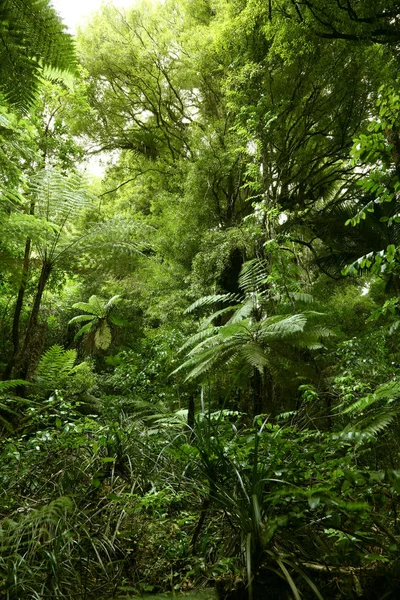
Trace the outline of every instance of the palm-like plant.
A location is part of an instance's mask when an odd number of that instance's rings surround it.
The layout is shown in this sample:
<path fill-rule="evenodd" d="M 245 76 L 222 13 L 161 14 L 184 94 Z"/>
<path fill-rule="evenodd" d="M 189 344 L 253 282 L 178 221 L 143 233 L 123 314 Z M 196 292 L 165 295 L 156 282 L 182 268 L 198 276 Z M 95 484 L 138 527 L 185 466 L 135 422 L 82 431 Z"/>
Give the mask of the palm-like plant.
<path fill-rule="evenodd" d="M 97 350 L 105 350 L 110 346 L 112 339 L 112 335 L 111 324 L 118 326 L 124 323 L 122 320 L 111 314 L 112 309 L 117 303 L 121 301 L 121 296 L 116 295 L 106 301 L 93 294 L 87 302 L 79 302 L 74 304 L 73 308 L 81 310 L 88 314 L 81 314 L 72 318 L 68 324 L 87 322 L 79 330 L 75 336 L 76 339 L 82 336 L 86 336 L 86 348 L 91 353 Z"/>
<path fill-rule="evenodd" d="M 283 371 L 295 378 L 298 373 L 292 369 L 292 358 L 299 359 L 299 351 L 321 348 L 321 338 L 330 335 L 330 331 L 316 323 L 321 314 L 314 311 L 308 311 L 295 314 L 273 314 L 273 306 L 279 298 L 268 284 L 268 275 L 265 270 L 265 265 L 257 260 L 244 265 L 239 281 L 239 285 L 243 293 L 240 297 L 230 294 L 214 295 L 201 298 L 189 307 L 186 312 L 191 312 L 200 307 L 227 304 L 203 320 L 197 333 L 189 337 L 180 350 L 188 352 L 185 360 L 173 373 L 183 369 L 189 371 L 186 379 L 205 379 L 229 369 L 235 373 L 246 373 L 251 378 L 254 398 L 254 413 L 275 412 L 274 391 L 274 377 Z M 304 302 L 311 299 L 308 294 L 299 294 L 288 292 L 292 299 L 296 297 Z M 216 324 L 222 320 L 226 321 L 222 324 Z"/>
<path fill-rule="evenodd" d="M 79 175 L 73 174 L 66 176 L 52 169 L 48 169 L 36 174 L 29 183 L 27 200 L 36 214 L 22 215 L 23 219 L 19 219 L 14 228 L 17 235 L 21 235 L 21 228 L 27 239 L 22 277 L 13 320 L 13 351 L 3 376 L 4 380 L 10 376 L 20 347 L 19 332 L 19 323 L 28 277 L 31 255 L 33 251 L 41 264 L 40 273 L 21 353 L 23 367 L 18 375 L 25 379 L 30 369 L 35 342 L 34 335 L 37 328 L 42 297 L 50 277 L 56 266 L 65 263 L 70 270 L 72 262 L 77 260 L 82 251 L 90 251 L 94 247 L 108 250 L 109 255 L 138 255 L 141 246 L 137 240 L 138 228 L 135 223 L 121 218 L 97 222 L 85 227 L 82 222 L 84 216 L 93 203 L 94 198 L 89 192 L 85 182 Z"/>

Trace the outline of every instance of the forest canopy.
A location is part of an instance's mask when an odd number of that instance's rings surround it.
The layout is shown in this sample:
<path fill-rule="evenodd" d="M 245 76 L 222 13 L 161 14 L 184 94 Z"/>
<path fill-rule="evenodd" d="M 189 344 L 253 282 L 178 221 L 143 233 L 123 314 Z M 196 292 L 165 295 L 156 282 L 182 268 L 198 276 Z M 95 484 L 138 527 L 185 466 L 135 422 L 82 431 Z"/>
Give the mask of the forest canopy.
<path fill-rule="evenodd" d="M 73 38 L 49 0 L 7 0 L 0 5 L 0 309 L 0 593 L 5 599 L 132 598 L 146 593 L 187 592 L 206 588 L 222 600 L 270 598 L 376 599 L 399 598 L 400 390 L 400 180 L 399 3 L 394 0 L 176 0 L 132 2 L 131 9 L 104 3 Z"/>

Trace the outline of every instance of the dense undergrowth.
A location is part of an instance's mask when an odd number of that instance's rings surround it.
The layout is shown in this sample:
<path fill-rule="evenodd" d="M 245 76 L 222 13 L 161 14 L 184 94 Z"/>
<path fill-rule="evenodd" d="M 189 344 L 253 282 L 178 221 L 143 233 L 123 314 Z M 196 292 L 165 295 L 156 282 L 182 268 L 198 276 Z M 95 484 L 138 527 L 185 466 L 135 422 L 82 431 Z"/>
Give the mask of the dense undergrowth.
<path fill-rule="evenodd" d="M 180 593 L 210 587 L 224 600 L 400 598 L 400 421 L 400 202 L 399 6 L 397 0 L 306 0 L 172 0 L 138 3 L 126 10 L 105 4 L 73 41 L 48 0 L 6 0 L 0 6 L 0 599 L 126 599 L 154 592 Z M 101 176 L 88 175 L 95 162 Z"/>
<path fill-rule="evenodd" d="M 216 409 L 206 391 L 196 402 L 196 414 L 192 428 L 187 426 L 187 410 L 169 411 L 164 401 L 139 400 L 141 392 L 148 395 L 149 385 L 135 382 L 135 396 L 106 396 L 94 406 L 77 401 L 71 393 L 75 382 L 68 381 L 65 388 L 41 399 L 41 411 L 32 409 L 30 402 L 22 413 L 27 422 L 12 436 L 3 428 L 1 488 L 1 594 L 6 598 L 66 598 L 123 597 L 156 591 L 187 591 L 199 586 L 215 586 L 222 597 L 235 595 L 261 597 L 267 588 L 272 597 L 376 598 L 375 585 L 395 598 L 398 588 L 397 506 L 400 489 L 400 472 L 396 467 L 396 418 L 388 430 L 380 415 L 398 389 L 396 382 L 381 386 L 375 393 L 356 399 L 344 394 L 334 410 L 334 426 L 325 425 L 319 397 L 312 387 L 304 385 L 301 409 L 272 418 L 264 414 L 251 419 L 245 414 L 229 408 Z M 3 391 L 3 413 L 11 423 L 18 398 Z M 53 348 L 49 352 L 53 362 L 58 361 L 57 376 L 68 360 L 67 353 Z"/>

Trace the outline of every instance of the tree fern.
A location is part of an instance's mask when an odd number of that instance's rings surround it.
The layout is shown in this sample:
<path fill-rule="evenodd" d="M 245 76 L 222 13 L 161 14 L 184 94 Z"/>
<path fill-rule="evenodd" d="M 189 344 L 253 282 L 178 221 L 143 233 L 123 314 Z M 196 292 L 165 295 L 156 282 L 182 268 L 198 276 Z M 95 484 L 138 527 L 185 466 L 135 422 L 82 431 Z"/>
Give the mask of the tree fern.
<path fill-rule="evenodd" d="M 318 322 L 322 315 L 314 311 L 292 314 L 268 314 L 269 303 L 268 290 L 263 289 L 267 276 L 264 262 L 252 262 L 243 266 L 240 282 L 243 293 L 239 303 L 237 295 L 228 294 L 209 296 L 199 299 L 185 311 L 190 312 L 196 309 L 223 303 L 228 306 L 218 309 L 203 320 L 195 334 L 189 337 L 181 348 L 181 352 L 185 352 L 186 358 L 174 372 L 185 370 L 187 380 L 197 379 L 202 380 L 211 376 L 218 377 L 219 373 L 230 369 L 242 373 L 247 366 L 252 370 L 259 373 L 262 378 L 267 378 L 285 368 L 289 373 L 290 357 L 295 348 L 317 349 L 322 346 L 321 340 L 332 334 L 329 330 L 320 326 Z M 224 325 L 217 324 L 222 316 L 230 317 Z M 298 365 L 295 370 L 299 372 Z"/>
<path fill-rule="evenodd" d="M 0 89 L 5 95 L 9 102 L 21 108 L 26 109 L 32 104 L 35 98 L 44 67 L 49 67 L 56 71 L 73 72 L 76 66 L 75 48 L 72 36 L 65 32 L 65 27 L 49 0 L 3 0 L 0 5 Z"/>
<path fill-rule="evenodd" d="M 70 319 L 69 324 L 88 321 L 75 335 L 75 340 L 82 336 L 86 336 L 86 344 L 88 352 L 93 352 L 96 350 L 106 350 L 110 345 L 112 341 L 112 333 L 110 323 L 116 325 L 121 324 L 122 320 L 115 320 L 111 312 L 115 305 L 121 301 L 121 297 L 116 295 L 106 301 L 95 295 L 92 295 L 87 303 L 83 302 L 74 303 L 73 308 L 87 312 L 87 315 L 79 315 Z"/>
<path fill-rule="evenodd" d="M 230 302 L 238 299 L 238 295 L 228 293 L 226 294 L 217 294 L 205 296 L 197 300 L 188 307 L 184 312 L 184 314 L 188 314 L 195 311 L 196 309 L 201 308 L 205 306 L 214 306 L 220 302 Z"/>

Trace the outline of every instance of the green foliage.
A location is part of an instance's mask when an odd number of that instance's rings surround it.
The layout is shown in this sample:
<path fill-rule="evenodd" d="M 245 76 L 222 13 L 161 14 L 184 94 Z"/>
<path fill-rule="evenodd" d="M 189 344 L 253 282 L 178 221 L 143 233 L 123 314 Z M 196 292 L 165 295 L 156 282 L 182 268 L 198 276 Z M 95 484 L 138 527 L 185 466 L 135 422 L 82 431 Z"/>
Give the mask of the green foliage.
<path fill-rule="evenodd" d="M 184 339 L 184 335 L 177 330 L 158 330 L 148 333 L 146 337 L 141 341 L 136 350 L 125 350 L 112 357 L 108 358 L 107 362 L 114 367 L 112 373 L 105 377 L 106 390 L 114 394 L 120 394 L 127 399 L 124 405 L 124 411 L 129 413 L 138 410 L 137 405 L 135 410 L 133 402 L 157 406 L 161 403 L 168 410 L 172 407 L 176 408 L 186 402 L 187 396 L 185 388 L 180 385 L 179 379 L 170 377 L 171 371 L 178 362 L 177 352 Z"/>
<path fill-rule="evenodd" d="M 262 0 L 240 1 L 168 0 L 158 7 L 146 2 L 125 10 L 104 5 L 78 40 L 83 67 L 73 85 L 59 71 L 74 71 L 73 44 L 47 0 L 8 0 L 0 7 L 0 89 L 0 356 L 7 381 L 0 382 L 0 595 L 8 599 L 123 597 L 167 590 L 185 591 L 210 582 L 222 598 L 249 597 L 327 598 L 398 594 L 399 400 L 399 224 L 400 138 L 396 48 L 398 9 L 394 1 Z M 81 176 L 79 160 L 97 155 L 105 167 L 102 177 L 90 182 Z M 92 361 L 77 362 L 81 352 L 94 355 Z M 362 277 L 341 279 L 341 270 Z"/>
<path fill-rule="evenodd" d="M 117 326 L 123 325 L 123 321 L 115 316 L 110 314 L 112 309 L 122 298 L 118 295 L 114 296 L 107 301 L 105 301 L 94 295 L 89 298 L 88 303 L 80 302 L 74 304 L 73 308 L 85 311 L 89 314 L 73 317 L 68 324 L 87 321 L 86 325 L 82 326 L 75 336 L 75 340 L 83 335 L 86 335 L 86 348 L 89 352 L 96 350 L 107 350 L 111 344 L 112 340 L 112 334 L 110 324 Z"/>
<path fill-rule="evenodd" d="M 318 319 L 323 315 L 314 311 L 292 314 L 276 314 L 275 302 L 280 300 L 279 288 L 273 284 L 262 261 L 244 264 L 239 281 L 239 285 L 243 293 L 238 303 L 236 297 L 231 294 L 208 296 L 198 300 L 186 310 L 190 312 L 202 306 L 213 306 L 227 304 L 203 320 L 197 332 L 188 338 L 180 350 L 188 352 L 186 359 L 174 372 L 188 370 L 187 380 L 197 379 L 201 381 L 218 377 L 220 372 L 229 369 L 234 376 L 245 373 L 249 379 L 257 371 L 264 382 L 268 382 L 272 377 L 276 378 L 286 372 L 286 377 L 297 377 L 298 371 L 293 375 L 291 371 L 293 352 L 301 349 L 314 350 L 322 348 L 321 340 L 331 335 L 329 330 L 318 325 Z M 254 393 L 260 397 L 255 403 L 255 410 L 262 412 L 274 410 L 274 391 L 266 389 L 263 383 L 261 388 Z M 306 294 L 297 294 L 297 300 L 308 302 L 311 298 Z M 286 286 L 286 297 L 293 300 L 296 295 L 289 291 Z M 300 361 L 297 354 L 297 370 Z"/>
<path fill-rule="evenodd" d="M 11 104 L 27 109 L 34 101 L 44 68 L 48 68 L 56 72 L 73 72 L 76 64 L 74 43 L 72 37 L 65 32 L 65 27 L 55 10 L 48 0 L 29 0 L 22 2 L 18 0 L 7 0 L 1 4 L 0 20 L 1 24 L 0 37 L 1 90 Z"/>
<path fill-rule="evenodd" d="M 42 356 L 37 367 L 35 375 L 35 382 L 41 395 L 48 395 L 53 392 L 70 395 L 75 395 L 89 390 L 95 386 L 95 379 L 90 365 L 84 362 L 76 365 L 77 353 L 76 349 L 65 350 L 60 346 L 54 345 Z"/>

